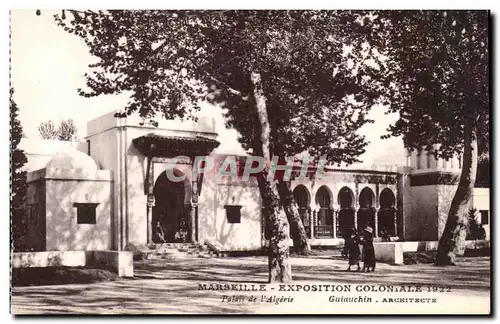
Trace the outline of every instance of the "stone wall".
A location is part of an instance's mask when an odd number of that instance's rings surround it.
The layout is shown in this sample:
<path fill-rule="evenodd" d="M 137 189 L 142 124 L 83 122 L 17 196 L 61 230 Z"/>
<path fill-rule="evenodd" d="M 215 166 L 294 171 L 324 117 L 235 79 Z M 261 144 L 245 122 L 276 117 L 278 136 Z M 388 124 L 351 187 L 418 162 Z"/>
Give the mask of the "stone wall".
<path fill-rule="evenodd" d="M 117 273 L 121 277 L 133 277 L 133 261 L 132 252 L 124 251 L 52 251 L 48 252 L 34 252 L 12 253 L 12 268 L 65 267 L 80 267 L 104 269 Z"/>

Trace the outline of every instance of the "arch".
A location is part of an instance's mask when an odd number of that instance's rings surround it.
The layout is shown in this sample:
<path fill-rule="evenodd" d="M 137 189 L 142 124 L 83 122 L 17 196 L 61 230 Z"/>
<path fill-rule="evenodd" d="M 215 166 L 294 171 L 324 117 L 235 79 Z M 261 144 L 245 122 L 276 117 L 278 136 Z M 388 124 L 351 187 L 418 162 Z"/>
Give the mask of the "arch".
<path fill-rule="evenodd" d="M 357 223 L 358 227 L 358 231 L 362 230 L 367 226 L 374 228 L 375 224 L 375 211 L 373 205 L 375 200 L 375 196 L 371 188 L 365 186 L 361 191 L 359 195 L 359 199 L 360 209 L 358 210 L 357 217 L 358 221 Z"/>
<path fill-rule="evenodd" d="M 165 242 L 183 242 L 189 239 L 192 226 L 190 223 L 189 213 L 191 197 L 191 189 L 189 181 L 186 176 L 183 181 L 172 181 L 167 175 L 166 170 L 158 176 L 153 189 L 155 200 L 152 216 L 153 242 L 162 244 L 162 240 L 158 234 L 161 231 L 158 226 L 162 227 Z M 183 172 L 176 168 L 173 168 L 173 176 L 178 177 L 185 176 Z"/>
<path fill-rule="evenodd" d="M 309 206 L 310 204 L 311 197 L 309 191 L 304 185 L 300 184 L 295 187 L 293 191 L 293 195 L 295 200 L 299 206 Z"/>
<path fill-rule="evenodd" d="M 341 209 L 351 208 L 353 207 L 354 199 L 354 193 L 349 187 L 345 186 L 340 189 L 338 196 L 338 202 L 340 206 Z"/>
<path fill-rule="evenodd" d="M 184 204 L 191 204 L 192 188 L 190 175 L 185 173 L 185 172 L 178 168 L 170 166 L 172 167 L 165 168 L 162 172 L 160 172 L 156 178 L 154 188 L 158 184 L 166 181 L 174 183 L 177 181 L 171 181 L 168 179 L 167 172 L 173 172 L 174 177 L 184 177 L 183 181 L 181 181 L 184 187 Z M 156 166 L 155 169 L 156 172 Z"/>
<path fill-rule="evenodd" d="M 395 205 L 395 196 L 392 190 L 388 188 L 385 188 L 381 191 L 379 199 L 381 209 L 382 208 L 387 208 L 394 207 Z"/>
<path fill-rule="evenodd" d="M 296 204 L 297 202 L 298 211 L 306 232 L 309 237 L 310 235 L 310 203 L 311 199 L 310 194 L 307 188 L 303 185 L 298 185 L 293 189 L 293 194 Z"/>
<path fill-rule="evenodd" d="M 360 191 L 359 198 L 359 202 L 360 208 L 371 208 L 373 205 L 375 198 L 375 196 L 371 188 L 367 187 L 365 187 Z"/>
<path fill-rule="evenodd" d="M 317 214 L 315 228 L 315 232 L 318 237 L 333 237 L 333 219 L 332 198 L 331 191 L 327 186 L 323 185 L 317 190 L 315 197 L 316 204 L 319 206 L 319 210 Z"/>
<path fill-rule="evenodd" d="M 331 191 L 326 185 L 322 185 L 316 192 L 315 196 L 315 200 L 316 204 L 320 207 L 332 207 L 332 198 L 333 196 Z"/>
<path fill-rule="evenodd" d="M 349 187 L 345 186 L 339 190 L 338 197 L 338 201 L 340 206 L 339 215 L 339 220 L 337 224 L 337 231 L 341 237 L 345 237 L 347 232 L 350 228 L 354 228 L 355 224 L 354 214 L 355 212 L 353 207 L 354 199 L 354 193 Z"/>
<path fill-rule="evenodd" d="M 388 188 L 384 188 L 381 192 L 379 197 L 380 209 L 378 215 L 378 235 L 384 237 L 391 236 L 395 236 L 395 218 L 396 214 L 395 207 L 395 196 L 392 190 Z"/>

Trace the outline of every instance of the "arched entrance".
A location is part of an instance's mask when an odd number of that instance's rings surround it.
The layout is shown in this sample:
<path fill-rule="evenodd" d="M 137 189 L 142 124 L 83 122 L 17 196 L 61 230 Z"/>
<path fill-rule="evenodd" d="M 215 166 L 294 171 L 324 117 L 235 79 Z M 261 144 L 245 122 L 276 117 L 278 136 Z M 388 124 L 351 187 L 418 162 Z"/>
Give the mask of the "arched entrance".
<path fill-rule="evenodd" d="M 379 197 L 380 205 L 380 209 L 378 215 L 378 226 L 379 236 L 395 236 L 395 196 L 391 189 L 385 188 L 380 194 L 380 199 Z"/>
<path fill-rule="evenodd" d="M 366 187 L 360 191 L 359 200 L 360 207 L 357 215 L 358 219 L 358 232 L 363 230 L 367 226 L 371 226 L 374 230 L 375 222 L 375 210 L 373 207 L 374 198 L 375 198 L 373 191 L 370 188 Z"/>
<path fill-rule="evenodd" d="M 155 199 L 155 206 L 153 207 L 152 218 L 153 243 L 163 243 L 158 225 L 163 229 L 164 241 L 169 243 L 176 242 L 185 242 L 189 241 L 191 234 L 191 225 L 189 221 L 190 203 L 189 190 L 186 190 L 186 181 L 171 181 L 167 176 L 166 172 L 162 172 L 158 178 L 155 184 L 153 191 Z M 177 169 L 173 169 L 173 173 L 175 177 L 180 177 L 185 175 Z"/>
<path fill-rule="evenodd" d="M 298 207 L 299 214 L 305 229 L 306 234 L 310 239 L 310 206 L 309 208 L 310 200 L 310 196 L 308 191 L 306 187 L 302 185 L 298 185 L 293 191 L 293 195 Z"/>
<path fill-rule="evenodd" d="M 354 211 L 353 206 L 354 195 L 351 189 L 344 187 L 339 190 L 338 199 L 340 207 L 339 214 L 338 231 L 339 237 L 345 238 L 348 229 L 355 227 Z"/>
<path fill-rule="evenodd" d="M 333 211 L 331 207 L 331 196 L 329 191 L 326 186 L 321 186 L 318 190 L 315 197 L 316 203 L 320 208 L 317 215 L 316 220 L 315 232 L 317 237 L 333 237 Z"/>

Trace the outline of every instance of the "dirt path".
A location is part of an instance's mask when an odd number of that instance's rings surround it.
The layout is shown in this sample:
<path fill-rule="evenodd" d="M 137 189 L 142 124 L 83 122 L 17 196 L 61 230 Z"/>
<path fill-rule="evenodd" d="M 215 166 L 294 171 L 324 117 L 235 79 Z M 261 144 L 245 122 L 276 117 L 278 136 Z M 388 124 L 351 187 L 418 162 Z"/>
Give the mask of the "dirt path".
<path fill-rule="evenodd" d="M 12 291 L 12 312 L 16 314 L 37 313 L 189 313 L 216 314 L 253 313 L 394 313 L 439 313 L 447 310 L 452 313 L 488 312 L 490 297 L 490 257 L 463 258 L 458 266 L 441 268 L 425 264 L 398 266 L 379 264 L 375 273 L 345 273 L 346 264 L 345 260 L 326 258 L 318 259 L 292 258 L 294 286 L 281 288 L 277 285 L 265 285 L 265 291 L 224 291 L 200 290 L 200 286 L 207 288 L 219 284 L 233 284 L 259 287 L 267 281 L 267 259 L 263 257 L 212 259 L 192 258 L 142 261 L 135 264 L 135 277 L 130 279 L 121 278 L 115 281 L 83 285 L 74 284 L 70 285 L 27 287 L 14 287 Z M 386 289 L 390 286 L 398 288 L 402 286 L 421 287 L 422 292 L 409 292 L 395 293 L 364 291 L 363 289 Z M 436 303 L 429 304 L 399 301 L 388 302 L 386 298 L 417 298 L 436 299 Z M 326 285 L 341 290 L 349 287 L 350 291 L 287 291 L 287 289 L 313 289 Z M 342 298 L 357 298 L 364 302 L 340 302 Z M 445 286 L 447 291 L 432 291 L 438 286 Z M 330 302 L 332 296 L 339 301 Z"/>

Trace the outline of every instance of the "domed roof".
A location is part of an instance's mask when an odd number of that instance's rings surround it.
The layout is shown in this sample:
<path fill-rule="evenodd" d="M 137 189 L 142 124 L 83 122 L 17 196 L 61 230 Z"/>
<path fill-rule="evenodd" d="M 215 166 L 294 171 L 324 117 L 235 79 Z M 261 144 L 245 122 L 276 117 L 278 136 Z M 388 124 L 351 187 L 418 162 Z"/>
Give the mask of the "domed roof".
<path fill-rule="evenodd" d="M 56 169 L 75 170 L 77 169 L 89 174 L 94 173 L 99 169 L 98 165 L 92 157 L 82 152 L 75 149 L 70 149 L 70 150 L 60 153 L 53 157 L 46 165 L 46 169 Z"/>

